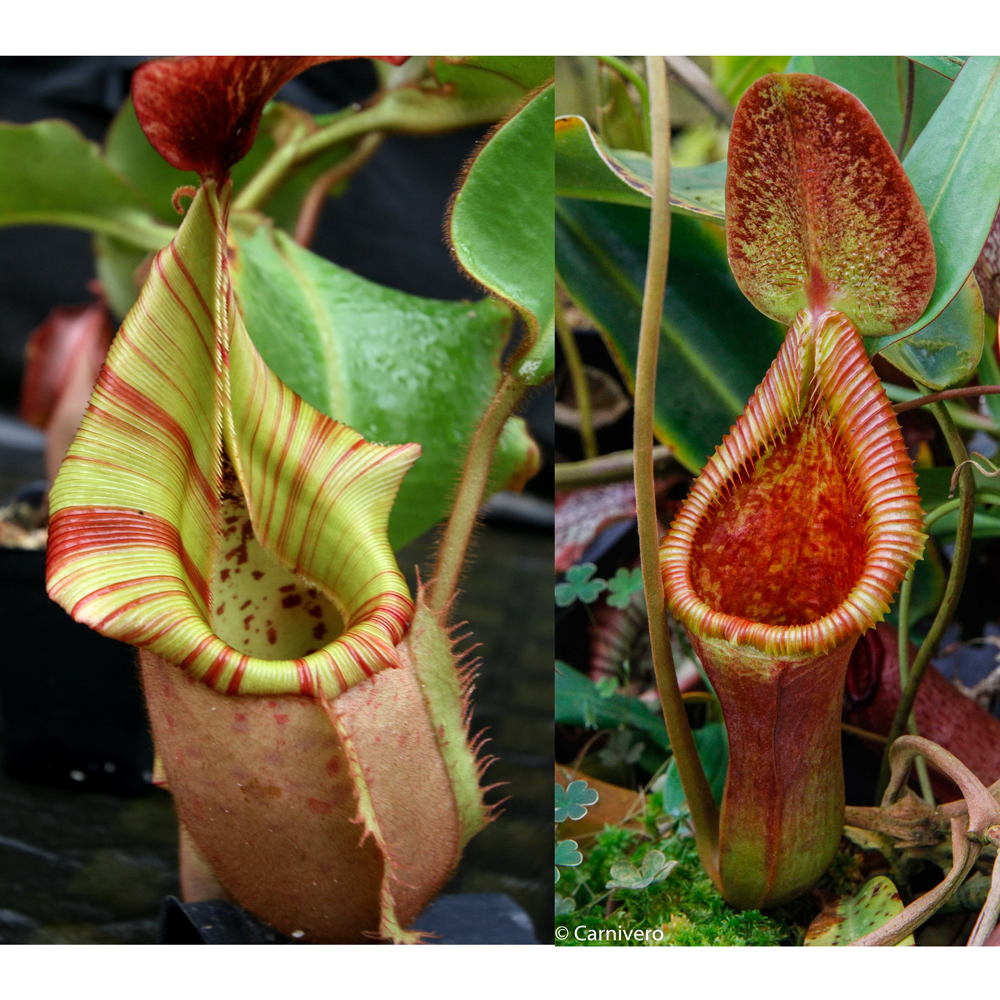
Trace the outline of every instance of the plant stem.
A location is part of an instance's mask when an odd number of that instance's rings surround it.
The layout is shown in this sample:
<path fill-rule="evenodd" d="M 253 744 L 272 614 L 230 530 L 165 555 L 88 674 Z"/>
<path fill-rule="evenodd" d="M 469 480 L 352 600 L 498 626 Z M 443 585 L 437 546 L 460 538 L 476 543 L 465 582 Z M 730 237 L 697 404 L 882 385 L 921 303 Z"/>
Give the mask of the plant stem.
<path fill-rule="evenodd" d="M 905 689 L 908 677 L 909 631 L 909 617 L 914 567 L 908 571 L 900 590 L 899 601 L 898 662 L 901 690 Z M 935 802 L 929 779 L 926 764 L 922 756 L 918 756 L 915 760 L 922 795 L 929 805 L 934 806 Z M 911 711 L 908 722 L 908 732 L 912 735 L 919 735 L 915 713 Z"/>
<path fill-rule="evenodd" d="M 646 82 L 636 70 L 623 60 L 614 56 L 597 56 L 598 61 L 614 69 L 634 85 L 640 97 L 643 127 L 648 149 L 651 141 L 650 132 L 650 113 L 649 92 Z"/>
<path fill-rule="evenodd" d="M 350 177 L 369 161 L 384 140 L 386 134 L 379 132 L 372 132 L 362 138 L 355 148 L 344 160 L 327 170 L 314 181 L 304 199 L 297 219 L 294 239 L 299 246 L 308 247 L 313 240 L 320 215 L 328 193 L 332 188 Z"/>
<path fill-rule="evenodd" d="M 900 137 L 896 151 L 898 159 L 902 160 L 911 125 L 914 102 L 915 86 L 915 64 L 911 59 L 906 59 L 907 65 L 907 85 L 903 123 Z"/>
<path fill-rule="evenodd" d="M 570 373 L 580 419 L 580 432 L 584 453 L 587 459 L 597 458 L 598 452 L 593 426 L 590 394 L 583 362 L 572 331 L 568 325 L 557 293 L 555 303 L 555 320 L 557 332 Z"/>
<path fill-rule="evenodd" d="M 440 134 L 471 125 L 484 124 L 501 119 L 510 109 L 510 99 L 491 101 L 467 101 L 445 92 L 434 90 L 426 91 L 410 85 L 384 93 L 373 103 L 351 114 L 344 115 L 310 135 L 295 136 L 278 149 L 234 200 L 232 210 L 259 210 L 295 170 L 332 146 L 375 131 L 388 132 L 401 131 L 413 134 Z"/>
<path fill-rule="evenodd" d="M 944 401 L 954 422 L 957 426 L 975 430 L 982 430 L 994 436 L 1000 435 L 1000 427 L 989 417 L 968 410 L 952 403 L 949 398 Z M 888 399 L 898 403 L 906 403 L 916 400 L 920 400 L 919 405 L 923 405 L 928 398 L 926 394 L 887 382 L 882 383 Z M 975 392 L 963 392 L 962 395 L 974 395 L 982 393 L 982 387 L 965 387 L 975 389 Z M 946 390 L 954 394 L 957 390 Z"/>
<path fill-rule="evenodd" d="M 506 422 L 523 397 L 528 387 L 525 383 L 512 374 L 507 374 L 502 379 L 474 433 L 464 465 L 455 501 L 443 536 L 429 587 L 428 602 L 430 609 L 441 614 L 451 601 L 460 578 L 465 556 L 488 480 L 491 463 L 498 438 Z"/>
<path fill-rule="evenodd" d="M 894 404 L 892 408 L 896 414 L 936 402 L 949 399 L 967 397 L 975 397 L 996 394 L 1000 394 L 1000 385 L 991 385 L 989 386 L 969 386 L 946 390 Z"/>
<path fill-rule="evenodd" d="M 634 478 L 634 453 L 630 449 L 602 455 L 595 459 L 571 463 L 556 463 L 555 468 L 555 489 L 560 490 L 568 490 L 583 487 L 623 481 Z M 653 448 L 652 456 L 654 468 L 669 465 L 674 461 L 672 450 L 668 446 L 658 445 Z"/>
<path fill-rule="evenodd" d="M 734 114 L 734 107 L 721 93 L 703 70 L 689 58 L 682 56 L 667 56 L 666 62 L 672 73 L 684 86 L 695 97 L 714 115 L 728 127 L 732 125 Z"/>
<path fill-rule="evenodd" d="M 901 736 L 909 721 L 921 680 L 944 633 L 952 619 L 963 588 L 969 557 L 975 505 L 975 484 L 971 466 L 965 465 L 959 475 L 959 493 L 958 504 L 960 512 L 953 557 L 945 593 L 929 632 L 922 643 L 911 667 L 888 736 L 886 751 L 883 756 L 876 800 L 877 805 L 889 781 L 890 772 L 889 752 L 894 741 Z M 938 402 L 930 404 L 945 437 L 956 466 L 969 459 L 966 448 L 945 404 Z M 942 505 L 924 520 L 927 526 L 943 514 Z"/>
<path fill-rule="evenodd" d="M 634 448 L 635 452 L 635 485 L 642 574 L 646 596 L 653 663 L 670 741 L 695 828 L 699 857 L 712 880 L 718 882 L 718 810 L 699 759 L 678 686 L 666 617 L 657 532 L 652 454 L 653 442 L 653 407 L 663 299 L 666 283 L 670 231 L 669 102 L 664 57 L 649 56 L 646 60 L 647 78 L 650 88 L 653 179 L 649 248 L 640 329 L 635 388 Z"/>

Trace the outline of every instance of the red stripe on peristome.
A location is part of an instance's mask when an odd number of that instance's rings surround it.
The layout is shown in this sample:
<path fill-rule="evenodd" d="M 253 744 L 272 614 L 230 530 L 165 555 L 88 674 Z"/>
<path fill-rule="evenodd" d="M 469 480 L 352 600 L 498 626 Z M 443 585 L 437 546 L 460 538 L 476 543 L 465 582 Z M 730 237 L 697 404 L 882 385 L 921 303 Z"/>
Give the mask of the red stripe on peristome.
<path fill-rule="evenodd" d="M 299 680 L 300 693 L 305 696 L 313 697 L 316 692 L 312 672 L 304 659 L 297 659 L 294 661 Z"/>
<path fill-rule="evenodd" d="M 125 508 L 114 508 L 78 506 L 65 508 L 53 514 L 50 523 L 47 551 L 47 573 L 53 573 L 67 563 L 90 552 L 129 548 L 148 548 L 173 552 L 178 558 L 193 588 L 207 601 L 208 585 L 186 551 L 176 527 L 162 517 Z M 108 587 L 94 592 L 83 600 L 104 593 Z"/>
<path fill-rule="evenodd" d="M 226 645 L 224 650 L 219 653 L 207 671 L 200 679 L 205 685 L 214 689 L 215 685 L 228 663 L 230 653 L 236 652 Z"/>
<path fill-rule="evenodd" d="M 248 656 L 243 654 L 226 689 L 226 694 L 231 696 L 238 695 L 243 677 L 246 671 L 249 660 Z"/>
<path fill-rule="evenodd" d="M 209 483 L 196 460 L 190 438 L 179 422 L 164 409 L 111 370 L 105 365 L 98 383 L 98 388 L 105 392 L 117 402 L 122 403 L 139 413 L 155 426 L 160 427 L 176 442 L 199 489 L 213 507 L 217 500 L 216 491 Z"/>

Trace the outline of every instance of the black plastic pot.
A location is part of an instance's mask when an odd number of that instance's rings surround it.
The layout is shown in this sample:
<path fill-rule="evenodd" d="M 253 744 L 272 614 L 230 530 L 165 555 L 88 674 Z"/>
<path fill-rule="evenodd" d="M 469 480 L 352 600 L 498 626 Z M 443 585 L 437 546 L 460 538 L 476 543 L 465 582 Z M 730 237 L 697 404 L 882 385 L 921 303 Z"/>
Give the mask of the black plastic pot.
<path fill-rule="evenodd" d="M 538 944 L 532 924 L 527 912 L 507 895 L 499 893 L 446 894 L 433 901 L 415 922 L 414 928 L 431 934 L 426 943 L 435 944 Z M 217 900 L 183 904 L 176 897 L 170 896 L 164 900 L 161 912 L 158 944 L 296 944 L 294 939 L 281 934 L 240 907 Z"/>
<path fill-rule="evenodd" d="M 13 778 L 122 794 L 138 794 L 149 788 L 153 757 L 152 744 L 132 647 L 104 637 L 75 621 L 45 594 L 45 552 L 0 549 L 0 703 L 4 768 Z"/>

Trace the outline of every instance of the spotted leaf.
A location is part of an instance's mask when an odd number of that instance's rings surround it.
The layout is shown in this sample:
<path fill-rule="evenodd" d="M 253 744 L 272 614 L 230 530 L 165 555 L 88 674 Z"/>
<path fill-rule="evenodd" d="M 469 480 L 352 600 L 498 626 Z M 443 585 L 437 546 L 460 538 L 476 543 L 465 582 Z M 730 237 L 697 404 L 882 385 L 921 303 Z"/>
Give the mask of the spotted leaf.
<path fill-rule="evenodd" d="M 846 314 L 862 336 L 877 336 L 902 331 L 921 315 L 934 289 L 936 271 L 934 249 L 925 211 L 890 145 L 866 108 L 852 94 L 817 76 L 793 73 L 768 75 L 755 82 L 740 99 L 731 130 L 726 187 L 726 229 L 730 263 L 739 286 L 760 311 L 789 325 L 801 308 L 837 310 Z"/>

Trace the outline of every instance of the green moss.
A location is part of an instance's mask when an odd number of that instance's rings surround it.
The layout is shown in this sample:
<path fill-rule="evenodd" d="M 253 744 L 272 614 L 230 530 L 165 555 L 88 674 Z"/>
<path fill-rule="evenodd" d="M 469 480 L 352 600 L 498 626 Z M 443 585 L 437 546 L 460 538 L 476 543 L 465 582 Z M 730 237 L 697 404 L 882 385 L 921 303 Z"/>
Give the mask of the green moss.
<path fill-rule="evenodd" d="M 563 895 L 573 894 L 578 910 L 558 918 L 557 944 L 590 945 L 766 946 L 798 943 L 802 932 L 799 926 L 756 911 L 738 912 L 726 903 L 710 881 L 699 862 L 693 838 L 675 833 L 658 842 L 643 839 L 638 833 L 610 827 L 597 836 L 582 865 L 568 873 L 558 888 Z M 627 859 L 638 866 L 644 854 L 656 848 L 679 864 L 663 883 L 640 890 L 618 890 L 609 896 L 605 888 L 613 862 Z M 563 942 L 558 935 L 568 934 Z"/>

